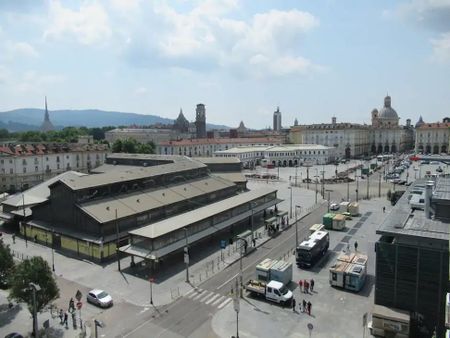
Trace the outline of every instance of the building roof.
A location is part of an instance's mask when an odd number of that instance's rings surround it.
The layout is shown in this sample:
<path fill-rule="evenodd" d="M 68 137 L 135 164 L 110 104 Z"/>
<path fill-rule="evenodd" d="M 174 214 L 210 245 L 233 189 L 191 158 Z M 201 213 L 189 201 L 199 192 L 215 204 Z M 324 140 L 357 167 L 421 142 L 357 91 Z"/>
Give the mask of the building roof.
<path fill-rule="evenodd" d="M 193 159 L 199 161 L 204 164 L 208 165 L 209 164 L 222 164 L 239 163 L 241 162 L 238 158 L 234 157 L 228 157 L 230 158 L 222 157 L 193 157 Z"/>
<path fill-rule="evenodd" d="M 398 201 L 396 205 L 377 230 L 377 234 L 392 236 L 398 236 L 417 237 L 440 240 L 444 240 L 448 242 L 450 232 L 448 223 L 445 223 L 440 220 L 431 219 L 427 219 L 423 210 L 412 210 L 408 198 L 411 192 L 416 186 L 425 184 L 426 180 L 416 180 L 408 189 Z M 440 178 L 436 186 L 443 184 L 448 186 L 450 183 L 450 179 Z M 439 197 L 448 197 L 448 193 L 447 193 L 436 196 Z"/>
<path fill-rule="evenodd" d="M 191 211 L 166 219 L 129 232 L 131 235 L 149 238 L 156 238 L 169 233 L 183 228 L 221 213 L 227 210 L 232 209 L 256 199 L 277 191 L 277 190 L 269 187 L 265 187 L 260 189 L 248 191 L 232 197 L 198 208 L 195 210 Z"/>
<path fill-rule="evenodd" d="M 117 128 L 104 132 L 107 133 L 112 134 L 116 133 L 137 134 L 147 134 L 166 133 L 172 133 L 173 131 L 172 129 L 158 128 Z"/>
<path fill-rule="evenodd" d="M 44 202 L 48 199 L 50 195 L 50 191 L 49 186 L 54 183 L 61 179 L 67 179 L 76 178 L 88 175 L 83 173 L 73 171 L 69 171 L 58 175 L 43 182 L 23 192 L 17 193 L 11 196 L 2 202 L 3 204 L 15 207 L 22 208 L 23 204 L 27 205 L 33 205 Z"/>
<path fill-rule="evenodd" d="M 107 151 L 108 149 L 106 145 L 100 144 L 93 144 L 71 143 L 35 143 L 15 144 L 11 143 L 6 145 L 0 146 L 0 156 L 30 156 L 52 154 L 61 154 L 75 152 Z"/>
<path fill-rule="evenodd" d="M 281 144 L 282 142 L 279 138 L 268 138 L 270 137 L 264 138 L 265 137 L 252 138 L 248 138 L 214 138 L 192 139 L 186 139 L 174 141 L 166 141 L 160 142 L 160 146 L 193 146 L 213 144 Z"/>
<path fill-rule="evenodd" d="M 188 158 L 179 156 L 181 157 L 176 157 L 172 163 L 157 165 L 148 167 L 128 166 L 125 171 L 117 170 L 109 171 L 99 174 L 93 174 L 81 177 L 64 178 L 59 181 L 64 184 L 72 190 L 78 190 L 102 186 L 110 184 L 159 176 L 169 173 L 181 173 L 185 171 L 206 167 L 206 165 Z"/>
<path fill-rule="evenodd" d="M 116 209 L 118 219 L 165 206 L 181 201 L 188 200 L 198 196 L 225 189 L 234 185 L 234 183 L 218 177 L 209 177 L 191 182 L 169 186 L 164 189 L 141 191 L 128 194 L 124 194 L 87 202 L 79 205 L 79 208 L 95 219 L 100 223 L 110 222 L 116 218 Z"/>
<path fill-rule="evenodd" d="M 292 126 L 291 129 L 292 131 L 301 130 L 307 130 L 311 129 L 316 130 L 321 129 L 328 130 L 333 129 L 331 130 L 340 129 L 338 130 L 347 129 L 369 129 L 371 126 L 365 124 L 361 124 L 345 122 L 340 122 L 338 123 L 326 123 L 316 124 L 302 125 Z"/>
<path fill-rule="evenodd" d="M 444 122 L 437 122 L 433 123 L 422 123 L 422 124 L 418 126 L 416 124 L 416 128 L 420 130 L 431 129 L 446 129 L 450 128 L 450 123 Z"/>
<path fill-rule="evenodd" d="M 379 113 L 378 117 L 381 119 L 399 119 L 397 112 L 391 107 L 391 98 L 389 95 L 385 97 L 384 102 L 384 106 L 379 112 Z"/>
<path fill-rule="evenodd" d="M 210 174 L 213 176 L 220 177 L 235 183 L 243 183 L 247 182 L 247 178 L 242 173 L 238 172 L 215 172 Z"/>

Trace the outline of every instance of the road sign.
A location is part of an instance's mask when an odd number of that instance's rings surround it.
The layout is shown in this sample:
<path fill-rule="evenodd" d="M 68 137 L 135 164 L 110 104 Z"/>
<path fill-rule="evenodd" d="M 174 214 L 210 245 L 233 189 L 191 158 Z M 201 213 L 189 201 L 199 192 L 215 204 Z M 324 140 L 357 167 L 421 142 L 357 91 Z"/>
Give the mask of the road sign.
<path fill-rule="evenodd" d="M 76 304 L 77 309 L 80 310 L 82 307 L 82 302 L 80 301 L 79 300 Z"/>
<path fill-rule="evenodd" d="M 150 277 L 149 280 L 150 283 L 154 283 L 155 281 L 156 280 L 152 277 Z"/>
<path fill-rule="evenodd" d="M 78 301 L 80 301 L 82 297 L 82 294 L 80 290 L 77 290 L 75 297 Z"/>
<path fill-rule="evenodd" d="M 308 323 L 307 326 L 308 330 L 311 331 L 312 331 L 314 327 L 312 323 Z"/>
<path fill-rule="evenodd" d="M 240 305 L 239 296 L 238 297 L 234 297 L 233 299 L 233 303 L 235 312 L 239 313 L 240 309 Z"/>
<path fill-rule="evenodd" d="M 226 247 L 226 240 L 222 240 L 221 239 L 220 244 L 221 249 L 225 249 Z"/>
<path fill-rule="evenodd" d="M 184 263 L 188 264 L 189 262 L 189 254 L 185 252 L 184 255 Z"/>

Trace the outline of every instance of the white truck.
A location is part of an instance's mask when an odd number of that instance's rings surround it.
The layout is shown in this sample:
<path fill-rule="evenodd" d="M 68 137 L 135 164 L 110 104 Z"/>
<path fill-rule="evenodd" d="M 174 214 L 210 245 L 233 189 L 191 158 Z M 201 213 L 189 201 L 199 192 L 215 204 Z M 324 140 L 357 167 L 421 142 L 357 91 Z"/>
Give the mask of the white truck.
<path fill-rule="evenodd" d="M 293 293 L 282 283 L 277 281 L 271 281 L 268 283 L 262 281 L 254 280 L 249 280 L 249 282 L 245 285 L 245 289 L 254 295 L 262 297 L 270 301 L 283 305 L 287 304 L 291 302 L 293 297 Z"/>

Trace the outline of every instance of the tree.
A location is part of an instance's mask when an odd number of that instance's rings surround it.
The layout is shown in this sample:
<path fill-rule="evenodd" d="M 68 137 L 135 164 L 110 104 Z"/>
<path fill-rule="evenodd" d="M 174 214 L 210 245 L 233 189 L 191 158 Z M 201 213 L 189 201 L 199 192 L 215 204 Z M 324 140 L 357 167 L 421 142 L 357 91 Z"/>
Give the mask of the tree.
<path fill-rule="evenodd" d="M 114 153 L 118 153 L 122 152 L 122 142 L 119 138 L 119 140 L 117 140 L 113 143 L 112 148 L 112 152 Z"/>
<path fill-rule="evenodd" d="M 1 242 L 0 240 L 0 287 L 6 287 L 8 284 L 8 277 L 11 273 L 13 271 L 14 265 L 14 260 L 9 245 L 5 245 L 2 240 Z"/>
<path fill-rule="evenodd" d="M 122 142 L 122 152 L 129 153 L 136 153 L 136 149 L 138 144 L 136 140 L 134 139 L 127 139 Z"/>
<path fill-rule="evenodd" d="M 33 295 L 30 283 L 38 284 L 41 289 L 36 294 L 36 308 L 38 312 L 42 311 L 48 304 L 59 297 L 59 289 L 53 276 L 50 268 L 47 262 L 41 257 L 36 256 L 30 259 L 26 259 L 17 265 L 9 280 L 11 287 L 9 298 L 17 301 L 26 303 L 30 312 L 33 313 Z"/>

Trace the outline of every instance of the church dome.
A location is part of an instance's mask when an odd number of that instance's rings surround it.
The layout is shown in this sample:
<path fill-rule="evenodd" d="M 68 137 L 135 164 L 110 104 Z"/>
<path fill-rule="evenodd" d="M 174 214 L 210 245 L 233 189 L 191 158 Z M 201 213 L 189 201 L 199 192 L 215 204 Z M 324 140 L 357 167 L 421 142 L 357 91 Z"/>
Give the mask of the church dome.
<path fill-rule="evenodd" d="M 398 119 L 398 115 L 396 111 L 391 107 L 391 98 L 390 96 L 386 96 L 384 100 L 384 106 L 380 111 L 378 116 L 382 119 Z"/>
<path fill-rule="evenodd" d="M 424 123 L 423 119 L 421 115 L 420 117 L 416 124 L 415 123 L 415 128 L 417 128 L 425 124 L 425 121 Z"/>

